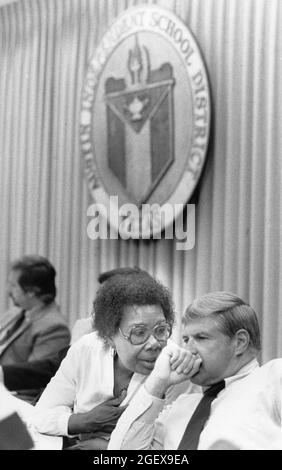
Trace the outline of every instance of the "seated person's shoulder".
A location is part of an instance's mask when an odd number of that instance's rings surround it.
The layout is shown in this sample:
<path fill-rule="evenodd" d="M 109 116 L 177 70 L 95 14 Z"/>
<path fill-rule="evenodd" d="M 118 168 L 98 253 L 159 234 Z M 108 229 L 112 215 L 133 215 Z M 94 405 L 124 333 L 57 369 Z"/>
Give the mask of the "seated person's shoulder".
<path fill-rule="evenodd" d="M 32 322 L 34 330 L 35 329 L 50 328 L 54 329 L 58 327 L 63 327 L 68 329 L 67 321 L 62 314 L 58 305 L 53 302 L 53 303 L 46 305 L 38 315 L 33 318 Z"/>
<path fill-rule="evenodd" d="M 282 358 L 276 358 L 278 359 L 274 359 L 264 364 L 260 367 L 261 372 L 265 373 L 267 375 L 271 375 L 269 376 L 276 377 L 282 379 Z"/>
<path fill-rule="evenodd" d="M 106 350 L 107 352 L 107 348 L 102 340 L 98 337 L 97 333 L 92 331 L 91 333 L 87 334 L 85 334 L 73 343 L 72 343 L 70 348 L 69 351 L 71 353 L 83 354 L 84 355 L 89 354 L 93 354 L 97 355 L 98 354 L 103 354 Z"/>
<path fill-rule="evenodd" d="M 69 349 L 65 358 L 62 363 L 62 367 L 69 367 L 69 365 L 73 368 L 81 368 L 85 371 L 85 367 L 91 367 L 91 365 L 95 363 L 98 366 L 103 366 L 105 360 L 107 361 L 108 353 L 109 355 L 108 349 L 104 344 L 102 340 L 97 336 L 96 332 L 91 333 L 83 336 L 72 344 Z"/>
<path fill-rule="evenodd" d="M 71 332 L 71 342 L 73 343 L 83 336 L 93 332 L 93 322 L 92 315 L 88 317 L 79 319 L 75 322 Z"/>

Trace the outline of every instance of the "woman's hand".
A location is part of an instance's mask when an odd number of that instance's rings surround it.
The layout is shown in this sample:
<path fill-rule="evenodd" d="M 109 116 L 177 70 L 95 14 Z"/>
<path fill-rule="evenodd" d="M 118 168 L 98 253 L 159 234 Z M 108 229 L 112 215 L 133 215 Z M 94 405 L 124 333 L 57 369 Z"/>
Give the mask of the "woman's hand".
<path fill-rule="evenodd" d="M 110 434 L 114 429 L 119 418 L 125 409 L 123 406 L 119 406 L 126 396 L 126 392 L 123 392 L 119 397 L 110 399 L 98 405 L 88 412 L 75 414 L 71 415 L 68 424 L 68 433 L 71 435 L 97 432 L 102 431 Z"/>

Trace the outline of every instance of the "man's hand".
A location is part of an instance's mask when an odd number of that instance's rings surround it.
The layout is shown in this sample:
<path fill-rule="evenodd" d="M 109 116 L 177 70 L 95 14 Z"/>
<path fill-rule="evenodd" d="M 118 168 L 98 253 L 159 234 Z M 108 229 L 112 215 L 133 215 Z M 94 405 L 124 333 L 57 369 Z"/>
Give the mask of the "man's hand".
<path fill-rule="evenodd" d="M 74 414 L 70 416 L 68 424 L 68 432 L 70 435 L 84 433 L 90 433 L 102 431 L 110 434 L 114 429 L 119 418 L 125 409 L 125 406 L 119 406 L 126 396 L 125 390 L 119 397 L 110 399 L 97 406 L 88 412 L 79 414 Z"/>
<path fill-rule="evenodd" d="M 164 348 L 156 361 L 154 368 L 147 380 L 145 386 L 148 392 L 154 396 L 161 398 L 164 394 L 170 385 L 174 385 L 189 379 L 191 377 L 198 371 L 201 364 L 201 359 L 197 357 L 187 350 L 182 348 L 171 342 Z"/>

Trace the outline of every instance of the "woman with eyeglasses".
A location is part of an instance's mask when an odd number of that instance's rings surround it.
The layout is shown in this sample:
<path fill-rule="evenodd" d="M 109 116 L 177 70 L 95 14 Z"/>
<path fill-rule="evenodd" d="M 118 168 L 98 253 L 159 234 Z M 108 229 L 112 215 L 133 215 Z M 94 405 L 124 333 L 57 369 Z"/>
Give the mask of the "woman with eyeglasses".
<path fill-rule="evenodd" d="M 84 336 L 72 346 L 56 374 L 47 386 L 36 406 L 38 411 L 32 423 L 38 431 L 47 434 L 75 437 L 74 449 L 106 449 L 109 437 L 126 405 L 152 370 L 156 360 L 171 334 L 174 317 L 172 301 L 168 290 L 147 273 L 141 271 L 125 275 L 115 275 L 108 279 L 98 291 L 93 306 L 94 332 Z M 185 350 L 178 348 L 173 360 L 176 367 L 189 368 Z"/>

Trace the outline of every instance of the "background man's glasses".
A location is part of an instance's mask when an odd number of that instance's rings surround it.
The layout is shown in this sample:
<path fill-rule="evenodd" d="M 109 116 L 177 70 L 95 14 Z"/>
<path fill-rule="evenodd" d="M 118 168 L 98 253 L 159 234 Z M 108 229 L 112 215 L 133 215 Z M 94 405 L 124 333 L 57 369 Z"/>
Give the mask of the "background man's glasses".
<path fill-rule="evenodd" d="M 143 325 L 139 325 L 132 328 L 128 335 L 125 335 L 119 327 L 120 334 L 133 345 L 139 345 L 143 344 L 147 342 L 152 334 L 156 340 L 160 342 L 164 342 L 170 337 L 171 333 L 171 325 L 165 322 L 162 322 L 155 325 L 153 329 L 151 329 Z"/>

